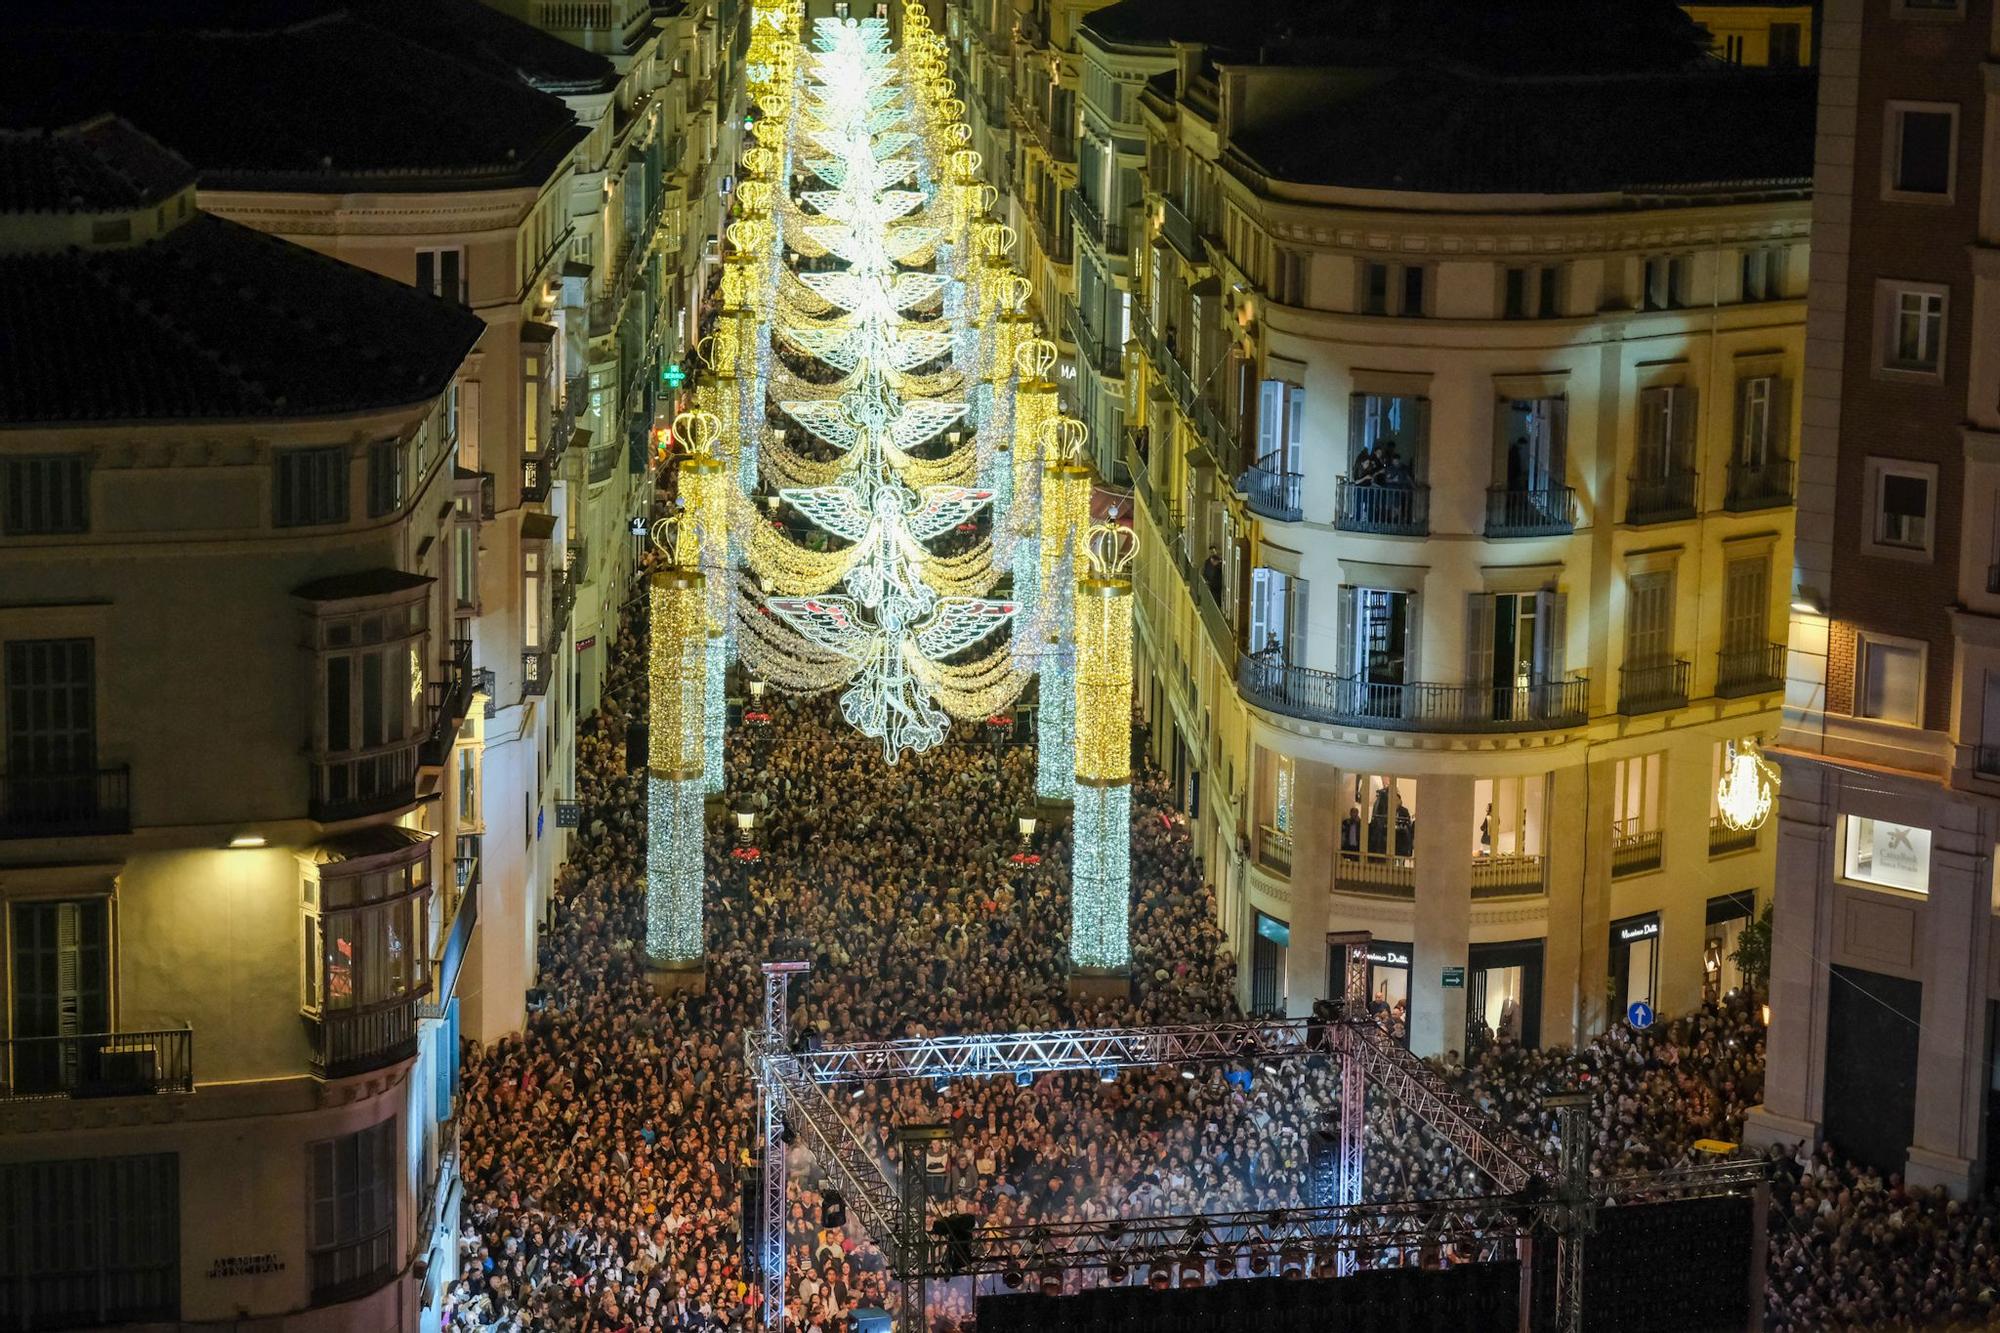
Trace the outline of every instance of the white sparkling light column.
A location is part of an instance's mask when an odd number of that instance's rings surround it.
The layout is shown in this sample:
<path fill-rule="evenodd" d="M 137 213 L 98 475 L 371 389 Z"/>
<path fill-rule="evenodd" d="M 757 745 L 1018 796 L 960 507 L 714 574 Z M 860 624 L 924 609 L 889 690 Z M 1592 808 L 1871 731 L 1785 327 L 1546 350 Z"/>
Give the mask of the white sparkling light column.
<path fill-rule="evenodd" d="M 1128 529 L 1105 524 L 1091 530 L 1090 572 L 1076 581 L 1076 744 L 1071 955 L 1073 972 L 1120 977 L 1129 970 L 1131 794 L 1132 618 L 1131 563 L 1137 537 Z"/>
<path fill-rule="evenodd" d="M 1044 655 L 1040 663 L 1041 699 L 1038 732 L 1037 798 L 1046 801 L 1070 801 L 1075 795 L 1074 777 L 1076 758 L 1074 664 L 1077 646 L 1074 636 L 1075 586 L 1086 564 L 1083 550 L 1088 530 L 1093 476 L 1089 469 L 1076 461 L 1084 428 L 1076 419 L 1060 417 L 1051 425 L 1049 454 L 1059 459 L 1046 468 L 1042 477 L 1040 546 Z"/>
<path fill-rule="evenodd" d="M 650 614 L 646 951 L 657 985 L 698 984 L 703 959 L 704 797 L 704 721 L 707 678 L 708 609 L 704 576 L 698 569 L 667 566 L 649 579 Z"/>

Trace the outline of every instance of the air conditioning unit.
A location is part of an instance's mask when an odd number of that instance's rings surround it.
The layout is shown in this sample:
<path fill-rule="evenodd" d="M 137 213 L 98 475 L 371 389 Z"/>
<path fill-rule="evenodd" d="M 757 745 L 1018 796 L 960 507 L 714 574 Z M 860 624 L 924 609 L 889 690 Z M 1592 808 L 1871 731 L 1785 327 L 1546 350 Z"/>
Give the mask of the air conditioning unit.
<path fill-rule="evenodd" d="M 114 1047 L 85 1045 L 82 1051 L 75 1095 L 81 1097 L 132 1096 L 151 1093 L 156 1088 L 161 1062 L 157 1048 L 149 1043 L 122 1043 Z"/>

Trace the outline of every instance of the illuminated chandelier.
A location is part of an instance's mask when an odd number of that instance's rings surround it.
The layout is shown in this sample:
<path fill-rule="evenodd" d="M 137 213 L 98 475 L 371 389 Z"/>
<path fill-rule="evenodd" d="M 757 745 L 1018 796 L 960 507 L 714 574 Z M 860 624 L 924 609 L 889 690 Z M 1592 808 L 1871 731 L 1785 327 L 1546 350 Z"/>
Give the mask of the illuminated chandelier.
<path fill-rule="evenodd" d="M 1776 798 L 1779 776 L 1776 766 L 1763 757 L 1754 738 L 1745 738 L 1726 743 L 1721 775 L 1716 794 L 1718 814 L 1728 828 L 1735 831 L 1751 831 L 1759 828 L 1768 820 Z"/>

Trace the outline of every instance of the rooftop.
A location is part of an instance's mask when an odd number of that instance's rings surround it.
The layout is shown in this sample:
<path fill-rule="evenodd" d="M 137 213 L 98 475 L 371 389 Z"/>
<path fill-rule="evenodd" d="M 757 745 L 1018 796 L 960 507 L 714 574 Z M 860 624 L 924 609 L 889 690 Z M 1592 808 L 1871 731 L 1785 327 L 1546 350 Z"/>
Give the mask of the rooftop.
<path fill-rule="evenodd" d="M 1304 184 L 1444 193 L 1501 194 L 1804 189 L 1813 176 L 1816 91 L 1811 71 L 1722 71 L 1600 77 L 1513 79 L 1438 70 L 1411 70 L 1371 85 L 1340 101 L 1335 114 L 1325 106 L 1237 133 L 1231 144 L 1248 163 L 1277 179 Z"/>
<path fill-rule="evenodd" d="M 548 179 L 586 132 L 556 92 L 607 91 L 615 84 L 609 63 L 471 0 L 275 0 L 252 7 L 241 0 L 194 0 L 168 7 L 110 0 L 103 6 L 64 7 L 6 19 L 10 74 L 0 89 L 0 124 L 24 127 L 77 122 L 109 110 L 123 116 L 192 162 L 206 188 L 400 191 L 537 186 Z"/>
<path fill-rule="evenodd" d="M 184 159 L 165 150 L 126 121 L 102 115 L 87 122 L 56 130 L 0 131 L 0 213 L 112 212 L 153 206 L 185 189 L 194 179 L 194 171 Z"/>
<path fill-rule="evenodd" d="M 73 210 L 96 211 L 91 197 L 133 193 L 141 205 L 155 180 L 170 181 L 186 164 L 129 127 L 107 122 L 49 134 L 0 135 L 0 165 L 19 200 L 0 215 L 0 287 L 10 295 L 0 306 L 0 422 L 15 425 L 304 418 L 408 405 L 441 394 L 485 327 L 479 316 L 398 283 L 253 230 L 195 211 L 156 210 L 167 217 L 132 243 L 46 248 L 41 233 Z M 90 181 L 82 201 L 63 210 L 46 209 L 50 181 Z M 48 219 L 23 228 L 23 217 Z"/>

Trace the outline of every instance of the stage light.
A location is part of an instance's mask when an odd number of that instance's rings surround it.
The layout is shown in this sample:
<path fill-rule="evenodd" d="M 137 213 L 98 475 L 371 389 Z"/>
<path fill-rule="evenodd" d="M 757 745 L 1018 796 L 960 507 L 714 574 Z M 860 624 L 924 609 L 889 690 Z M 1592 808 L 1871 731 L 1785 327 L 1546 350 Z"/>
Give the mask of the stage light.
<path fill-rule="evenodd" d="M 1022 1286 L 1026 1276 L 1019 1270 L 1009 1268 L 1001 1274 L 1003 1284 L 1011 1290 L 1017 1290 Z"/>
<path fill-rule="evenodd" d="M 859 1100 L 863 1098 L 865 1094 L 865 1085 L 857 1084 L 851 1089 L 850 1096 L 851 1100 Z"/>
<path fill-rule="evenodd" d="M 1115 1262 L 1107 1265 L 1105 1271 L 1107 1280 L 1114 1285 L 1125 1283 L 1129 1275 L 1129 1268 L 1124 1264 Z"/>
<path fill-rule="evenodd" d="M 227 846 L 232 849 L 248 849 L 261 848 L 268 845 L 268 840 L 264 835 L 250 834 L 244 834 L 232 837 Z"/>
<path fill-rule="evenodd" d="M 1196 1079 L 1197 1075 L 1195 1070 L 1190 1066 L 1182 1066 L 1179 1072 L 1181 1077 L 1185 1080 L 1192 1081 Z"/>
<path fill-rule="evenodd" d="M 1097 1071 L 1100 1083 L 1112 1083 L 1116 1081 L 1117 1072 L 1114 1066 L 1100 1066 Z"/>
<path fill-rule="evenodd" d="M 1034 1082 L 1034 1075 L 1026 1071 L 1021 1071 L 1016 1073 L 1014 1077 L 1015 1085 L 1022 1088 L 1032 1087 Z"/>

